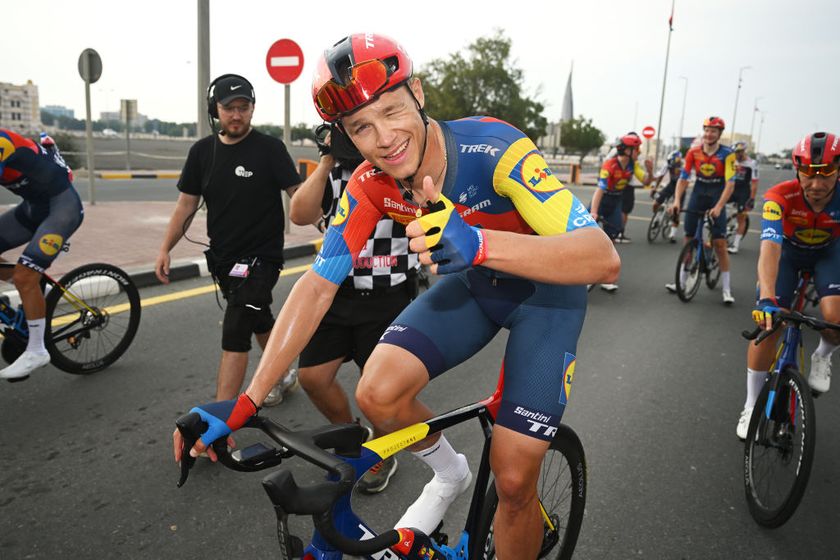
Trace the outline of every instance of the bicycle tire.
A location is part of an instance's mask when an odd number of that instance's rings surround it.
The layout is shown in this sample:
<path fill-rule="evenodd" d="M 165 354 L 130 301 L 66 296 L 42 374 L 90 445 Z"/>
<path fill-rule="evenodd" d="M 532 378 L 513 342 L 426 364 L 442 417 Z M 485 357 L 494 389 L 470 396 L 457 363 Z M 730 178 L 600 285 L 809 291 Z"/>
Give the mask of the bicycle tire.
<path fill-rule="evenodd" d="M 664 206 L 661 206 L 652 216 L 648 225 L 647 232 L 647 239 L 649 243 L 653 243 L 664 228 L 664 222 L 666 218 Z"/>
<path fill-rule="evenodd" d="M 141 308 L 139 293 L 131 278 L 119 268 L 109 264 L 93 263 L 76 268 L 63 276 L 58 283 L 64 290 L 55 285 L 46 296 L 46 314 L 45 345 L 51 356 L 51 363 L 63 371 L 73 374 L 90 374 L 104 369 L 121 357 L 130 345 L 139 327 Z M 87 307 L 80 306 L 64 295 L 65 291 L 83 301 Z"/>
<path fill-rule="evenodd" d="M 695 254 L 698 244 L 697 240 L 692 240 L 685 244 L 680 252 L 676 269 L 675 282 L 677 290 L 677 294 L 680 300 L 687 303 L 695 296 L 699 289 L 701 281 L 699 264 L 695 258 Z M 680 281 L 681 271 L 685 262 L 689 262 L 689 272 L 687 276 L 685 285 Z"/>
<path fill-rule="evenodd" d="M 572 558 L 583 520 L 587 490 L 585 453 L 579 438 L 571 428 L 565 425 L 560 425 L 557 433 L 551 443 L 544 459 L 538 484 L 538 494 L 541 502 L 546 509 L 555 526 L 553 530 L 545 526 L 545 536 L 542 549 L 538 558 L 550 558 L 556 560 L 567 560 Z M 493 521 L 498 503 L 498 496 L 495 485 L 492 481 L 486 493 L 483 509 L 480 513 L 475 538 L 470 540 L 475 544 L 469 558 L 479 558 L 490 560 L 495 558 L 495 545 L 493 527 Z M 561 483 L 564 478 L 568 481 L 565 485 Z"/>
<path fill-rule="evenodd" d="M 745 495 L 751 516 L 759 525 L 769 528 L 776 528 L 787 522 L 797 509 L 806 488 L 814 459 L 816 427 L 813 398 L 809 389 L 795 368 L 787 365 L 780 374 L 779 388 L 769 420 L 765 414 L 771 383 L 766 383 L 756 402 L 750 422 L 744 453 L 744 475 Z M 777 461 L 784 466 L 794 466 L 788 487 L 783 487 L 777 498 L 770 496 L 772 488 L 767 482 L 767 468 L 763 464 Z M 799 422 L 792 435 L 790 418 L 791 404 Z M 797 441 L 799 446 L 798 460 L 794 464 L 792 451 L 796 451 Z"/>
<path fill-rule="evenodd" d="M 704 252 L 704 255 L 708 255 L 708 259 L 706 261 L 706 269 L 705 276 L 706 284 L 709 289 L 713 289 L 717 286 L 721 273 L 719 261 L 714 247 Z"/>

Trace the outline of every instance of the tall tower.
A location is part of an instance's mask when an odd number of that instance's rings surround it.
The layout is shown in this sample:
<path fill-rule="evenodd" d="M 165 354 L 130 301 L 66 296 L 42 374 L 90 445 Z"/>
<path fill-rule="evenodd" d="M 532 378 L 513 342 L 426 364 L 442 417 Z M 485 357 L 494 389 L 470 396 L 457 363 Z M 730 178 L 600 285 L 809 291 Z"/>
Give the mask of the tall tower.
<path fill-rule="evenodd" d="M 572 84 L 573 64 L 573 60 L 572 63 L 569 74 L 566 87 L 562 107 L 560 122 L 570 120 L 574 117 L 573 104 Z"/>

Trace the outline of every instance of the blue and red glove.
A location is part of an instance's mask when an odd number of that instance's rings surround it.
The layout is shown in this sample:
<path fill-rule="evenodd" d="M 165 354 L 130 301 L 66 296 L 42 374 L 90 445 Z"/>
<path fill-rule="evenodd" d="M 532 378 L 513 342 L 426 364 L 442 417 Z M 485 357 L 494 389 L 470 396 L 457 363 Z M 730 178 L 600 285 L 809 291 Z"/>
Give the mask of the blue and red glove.
<path fill-rule="evenodd" d="M 775 319 L 775 315 L 781 311 L 776 297 L 769 298 L 761 298 L 756 304 L 752 313 L 752 317 L 755 323 L 761 326 L 766 326 L 768 316 L 771 321 Z"/>
<path fill-rule="evenodd" d="M 258 408 L 250 398 L 244 392 L 235 400 L 218 401 L 195 407 L 189 411 L 199 414 L 202 420 L 208 424 L 208 429 L 199 437 L 205 446 L 209 446 L 215 441 L 230 434 L 245 425 L 251 417 L 257 414 Z"/>
<path fill-rule="evenodd" d="M 486 235 L 481 229 L 468 225 L 459 215 L 451 201 L 441 194 L 439 200 L 429 205 L 432 212 L 417 218 L 426 235 L 426 246 L 431 252 L 431 260 L 438 265 L 437 272 L 443 274 L 458 272 L 483 263 L 487 257 Z"/>

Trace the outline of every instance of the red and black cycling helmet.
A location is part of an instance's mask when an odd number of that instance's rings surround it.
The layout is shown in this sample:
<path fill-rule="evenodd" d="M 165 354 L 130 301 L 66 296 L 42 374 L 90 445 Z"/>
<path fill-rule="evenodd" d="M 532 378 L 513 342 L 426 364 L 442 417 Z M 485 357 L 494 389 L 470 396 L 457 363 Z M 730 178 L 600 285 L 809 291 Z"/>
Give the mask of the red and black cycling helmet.
<path fill-rule="evenodd" d="M 382 93 L 403 84 L 412 76 L 413 68 L 411 59 L 402 47 L 395 41 L 387 36 L 369 33 L 360 33 L 345 37 L 325 52 L 318 60 L 312 86 L 312 97 L 318 113 L 326 122 L 333 122 L 342 116 L 358 109 L 374 100 Z"/>
<path fill-rule="evenodd" d="M 711 116 L 704 119 L 703 127 L 710 127 L 717 128 L 722 132 L 725 128 L 725 124 L 724 120 L 720 117 L 716 116 Z"/>
<path fill-rule="evenodd" d="M 623 155 L 628 148 L 636 148 L 641 146 L 642 141 L 638 134 L 634 132 L 630 132 L 625 135 L 621 137 L 616 145 L 616 148 L 618 155 Z"/>
<path fill-rule="evenodd" d="M 837 172 L 840 167 L 840 137 L 824 132 L 817 132 L 806 136 L 795 145 L 792 151 L 793 164 L 800 173 L 810 177 L 818 174 L 826 176 L 830 176 Z"/>

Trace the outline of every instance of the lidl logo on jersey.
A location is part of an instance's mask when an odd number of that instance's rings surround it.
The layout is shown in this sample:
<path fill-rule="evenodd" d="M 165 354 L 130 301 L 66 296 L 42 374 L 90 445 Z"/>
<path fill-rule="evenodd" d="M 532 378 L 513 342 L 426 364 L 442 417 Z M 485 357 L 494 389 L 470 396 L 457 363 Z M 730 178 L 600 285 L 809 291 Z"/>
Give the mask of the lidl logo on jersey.
<path fill-rule="evenodd" d="M 61 250 L 63 243 L 63 237 L 56 234 L 46 234 L 40 238 L 38 245 L 41 251 L 48 256 L 54 256 Z"/>
<path fill-rule="evenodd" d="M 560 396 L 559 403 L 565 405 L 568 403 L 568 398 L 569 398 L 575 370 L 576 360 L 575 356 L 573 354 L 566 352 L 564 357 L 563 378 L 563 390 Z"/>
<path fill-rule="evenodd" d="M 713 176 L 716 171 L 716 167 L 711 163 L 705 163 L 700 166 L 699 170 L 701 174 L 707 177 Z"/>
<path fill-rule="evenodd" d="M 350 202 L 348 194 L 346 189 L 341 198 L 335 215 L 332 222 L 331 226 L 338 226 L 345 222 L 350 212 Z"/>
<path fill-rule="evenodd" d="M 15 147 L 10 137 L 6 134 L 0 132 L 0 162 L 6 161 L 15 151 Z"/>
<path fill-rule="evenodd" d="M 809 245 L 818 245 L 827 242 L 831 236 L 831 232 L 819 229 L 807 229 L 805 230 L 799 230 L 794 233 L 794 236 L 800 241 Z"/>
<path fill-rule="evenodd" d="M 777 202 L 773 201 L 766 201 L 763 207 L 763 211 L 762 215 L 763 219 L 771 221 L 777 221 L 782 219 L 782 208 Z"/>
<path fill-rule="evenodd" d="M 531 190 L 538 192 L 553 192 L 563 189 L 562 184 L 554 177 L 552 172 L 539 152 L 532 152 L 524 158 L 521 164 L 521 177 L 522 183 Z"/>

